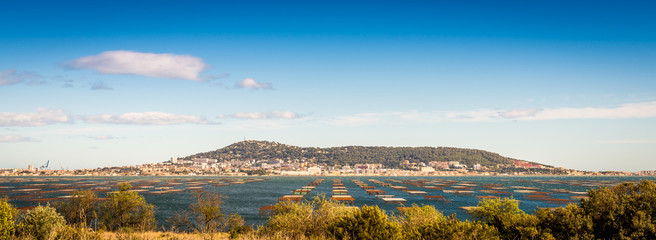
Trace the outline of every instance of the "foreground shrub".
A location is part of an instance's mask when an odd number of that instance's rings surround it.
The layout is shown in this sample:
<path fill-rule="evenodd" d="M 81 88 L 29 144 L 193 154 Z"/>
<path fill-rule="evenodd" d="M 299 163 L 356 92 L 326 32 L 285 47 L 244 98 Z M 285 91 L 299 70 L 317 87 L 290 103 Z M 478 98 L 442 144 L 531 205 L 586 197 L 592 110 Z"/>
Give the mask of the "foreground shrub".
<path fill-rule="evenodd" d="M 108 193 L 108 200 L 101 202 L 99 210 L 100 220 L 103 227 L 111 231 L 127 229 L 131 230 L 144 231 L 153 229 L 155 220 L 154 215 L 154 206 L 147 203 L 143 197 L 136 192 L 131 191 L 132 186 L 128 183 L 121 183 L 119 186 L 119 191 Z"/>
<path fill-rule="evenodd" d="M 552 239 L 551 235 L 547 233 L 542 233 L 537 229 L 538 221 L 536 216 L 527 214 L 519 208 L 518 202 L 513 199 L 486 199 L 479 202 L 478 206 L 473 210 L 471 211 L 471 215 L 475 218 L 480 220 L 484 223 L 494 227 L 497 229 L 502 239 Z"/>
<path fill-rule="evenodd" d="M 56 239 L 69 240 L 97 240 L 101 239 L 101 234 L 85 227 L 81 225 L 72 226 L 67 225 L 58 231 Z"/>
<path fill-rule="evenodd" d="M 588 192 L 590 199 L 582 201 L 581 205 L 585 212 L 591 219 L 593 223 L 593 230 L 595 238 L 602 239 L 656 239 L 656 184 L 648 180 L 643 180 L 637 184 L 631 183 L 624 183 L 611 188 L 603 187 Z"/>
<path fill-rule="evenodd" d="M 19 235 L 27 238 L 44 239 L 51 239 L 57 236 L 57 232 L 65 228 L 66 222 L 64 218 L 53 208 L 49 206 L 39 206 L 34 209 L 27 212 L 22 218 L 17 228 Z"/>
<path fill-rule="evenodd" d="M 81 225 L 82 227 L 91 226 L 91 223 L 96 221 L 97 216 L 96 209 L 97 208 L 96 199 L 97 197 L 95 193 L 89 190 L 84 191 L 78 191 L 73 193 L 72 197 L 64 201 L 58 202 L 54 205 L 57 210 L 65 219 L 69 224 L 77 225 Z"/>
<path fill-rule="evenodd" d="M 13 234 L 14 226 L 14 218 L 16 210 L 9 204 L 5 198 L 0 198 L 0 239 L 7 239 Z"/>
<path fill-rule="evenodd" d="M 480 222 L 472 222 L 468 221 L 462 222 L 453 215 L 445 221 L 438 221 L 418 227 L 416 231 L 417 235 L 411 237 L 406 235 L 405 239 L 448 240 L 491 240 L 500 239 L 500 234 L 494 227 Z"/>
<path fill-rule="evenodd" d="M 433 206 L 429 205 L 425 205 L 421 207 L 414 205 L 412 207 L 401 210 L 399 215 L 395 219 L 400 224 L 404 239 L 442 239 L 446 240 L 455 239 L 499 239 L 498 231 L 495 228 L 480 222 L 462 222 L 455 217 L 455 214 L 447 218 Z"/>
<path fill-rule="evenodd" d="M 399 223 L 404 236 L 407 239 L 423 239 L 421 230 L 429 226 L 430 225 L 434 225 L 438 223 L 442 223 L 446 222 L 446 219 L 441 212 L 440 212 L 434 207 L 430 205 L 425 205 L 421 207 L 414 204 L 413 203 L 412 207 L 403 209 L 399 212 L 399 216 L 395 217 L 395 221 Z"/>
<path fill-rule="evenodd" d="M 338 217 L 334 223 L 329 227 L 337 239 L 401 239 L 401 229 L 398 223 L 388 220 L 387 216 L 384 211 L 377 206 L 365 206 L 355 211 L 350 212 L 344 216 Z"/>
<path fill-rule="evenodd" d="M 227 222 L 227 226 L 229 234 L 231 239 L 236 239 L 240 235 L 248 233 L 252 231 L 252 230 L 251 226 L 245 224 L 245 222 L 243 218 L 238 214 L 233 214 L 228 218 Z"/>
<path fill-rule="evenodd" d="M 306 201 L 298 203 L 289 201 L 280 202 L 276 204 L 274 214 L 267 221 L 263 227 L 259 230 L 259 234 L 263 237 L 268 239 L 272 238 L 295 239 L 324 239 L 331 238 L 332 234 L 329 228 L 339 216 L 344 216 L 349 212 L 356 211 L 357 208 L 347 206 L 327 198 L 323 195 L 319 195 L 311 201 Z"/>
<path fill-rule="evenodd" d="M 570 204 L 565 207 L 561 207 L 554 209 L 546 209 L 548 208 L 539 209 L 535 212 L 535 216 L 538 218 L 539 224 L 539 228 L 543 231 L 550 234 L 557 239 L 577 239 L 581 240 L 588 239 L 594 239 L 593 232 L 593 223 L 590 217 L 583 210 L 580 205 L 574 204 Z"/>
<path fill-rule="evenodd" d="M 223 202 L 222 197 L 218 193 L 208 192 L 204 190 L 194 191 L 193 195 L 195 202 L 191 203 L 188 210 L 176 213 L 169 221 L 171 224 L 174 231 L 183 232 L 192 232 L 209 233 L 218 232 L 222 229 L 225 222 L 224 214 L 221 212 Z"/>

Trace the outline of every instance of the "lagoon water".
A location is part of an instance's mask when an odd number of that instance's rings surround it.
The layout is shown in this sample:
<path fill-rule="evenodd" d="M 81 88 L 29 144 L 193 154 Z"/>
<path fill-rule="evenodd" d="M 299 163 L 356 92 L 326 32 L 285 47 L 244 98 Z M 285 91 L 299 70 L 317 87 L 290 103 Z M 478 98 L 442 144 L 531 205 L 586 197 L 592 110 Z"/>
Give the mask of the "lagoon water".
<path fill-rule="evenodd" d="M 104 197 L 107 191 L 116 190 L 116 183 L 130 181 L 135 189 L 141 192 L 148 202 L 156 206 L 156 216 L 159 229 L 168 228 L 167 220 L 177 212 L 188 208 L 189 204 L 193 201 L 191 191 L 200 188 L 210 191 L 215 191 L 224 196 L 223 212 L 227 214 L 238 213 L 245 219 L 248 224 L 261 225 L 266 221 L 267 216 L 260 215 L 260 208 L 267 205 L 275 205 L 280 197 L 287 195 L 317 179 L 326 179 L 304 198 L 310 199 L 323 193 L 328 197 L 332 196 L 332 185 L 334 179 L 341 179 L 349 194 L 355 199 L 353 206 L 377 205 L 389 213 L 396 214 L 398 204 L 386 204 L 374 195 L 370 195 L 351 180 L 359 180 L 391 195 L 406 199 L 405 206 L 418 205 L 433 205 L 445 215 L 455 214 L 459 218 L 464 220 L 470 217 L 461 207 L 474 206 L 485 196 L 512 197 L 520 201 L 520 208 L 525 211 L 531 213 L 537 208 L 562 206 L 579 201 L 587 190 L 603 186 L 610 186 L 629 181 L 638 181 L 642 179 L 656 180 L 656 177 L 554 176 L 455 176 L 451 177 L 401 176 L 308 176 L 290 177 L 274 176 L 252 177 L 224 177 L 200 176 L 196 177 L 0 177 L 0 196 L 6 196 L 15 207 L 24 208 L 62 199 L 79 189 L 90 189 L 97 191 L 98 197 Z M 414 195 L 369 181 L 373 179 L 414 190 L 426 191 L 426 195 L 442 195 L 447 201 L 425 200 L 423 195 Z M 425 188 L 427 186 L 439 186 L 446 190 Z M 459 194 L 451 191 L 466 189 Z"/>

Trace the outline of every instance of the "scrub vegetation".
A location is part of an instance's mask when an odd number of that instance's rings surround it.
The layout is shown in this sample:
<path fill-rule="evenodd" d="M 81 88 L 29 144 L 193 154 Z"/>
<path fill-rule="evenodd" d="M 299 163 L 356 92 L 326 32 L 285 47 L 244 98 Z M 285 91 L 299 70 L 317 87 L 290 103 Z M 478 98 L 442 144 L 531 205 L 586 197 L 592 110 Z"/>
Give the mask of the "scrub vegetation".
<path fill-rule="evenodd" d="M 573 204 L 553 209 L 538 209 L 534 214 L 528 214 L 519 209 L 519 203 L 513 199 L 483 199 L 471 212 L 474 221 L 461 221 L 453 216 L 445 216 L 433 206 L 413 206 L 399 210 L 398 214 L 390 215 L 376 206 L 351 207 L 331 200 L 322 195 L 304 202 L 281 202 L 276 205 L 273 213 L 264 225 L 256 229 L 244 224 L 243 219 L 238 215 L 225 216 L 221 211 L 221 196 L 215 193 L 200 191 L 195 193 L 196 202 L 170 220 L 176 231 L 162 232 L 153 231 L 154 207 L 144 201 L 143 197 L 132 191 L 130 184 L 121 184 L 118 191 L 110 194 L 107 200 L 95 202 L 91 191 L 78 192 L 71 198 L 54 206 L 46 205 L 24 212 L 18 212 L 4 199 L 0 199 L 0 239 L 573 239 L 656 239 L 656 183 L 644 180 L 638 183 L 625 183 L 612 187 L 605 187 L 589 190 L 589 199 Z"/>

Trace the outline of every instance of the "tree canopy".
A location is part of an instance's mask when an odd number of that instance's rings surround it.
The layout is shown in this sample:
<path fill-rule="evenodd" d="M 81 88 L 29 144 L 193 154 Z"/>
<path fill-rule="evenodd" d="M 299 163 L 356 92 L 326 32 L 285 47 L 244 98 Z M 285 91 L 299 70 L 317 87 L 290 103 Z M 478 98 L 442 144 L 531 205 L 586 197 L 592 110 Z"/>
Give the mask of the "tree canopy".
<path fill-rule="evenodd" d="M 233 160 L 262 160 L 279 159 L 283 160 L 304 159 L 310 162 L 332 166 L 338 165 L 371 164 L 381 164 L 386 167 L 391 168 L 399 167 L 403 161 L 427 164 L 432 161 L 456 161 L 469 166 L 476 164 L 493 167 L 499 164 L 503 165 L 514 164 L 515 159 L 502 156 L 498 154 L 481 150 L 446 147 L 391 147 L 357 146 L 334 147 L 328 148 L 300 147 L 265 141 L 242 141 L 217 150 L 191 155 L 184 159 L 201 158 L 212 158 L 220 161 Z"/>

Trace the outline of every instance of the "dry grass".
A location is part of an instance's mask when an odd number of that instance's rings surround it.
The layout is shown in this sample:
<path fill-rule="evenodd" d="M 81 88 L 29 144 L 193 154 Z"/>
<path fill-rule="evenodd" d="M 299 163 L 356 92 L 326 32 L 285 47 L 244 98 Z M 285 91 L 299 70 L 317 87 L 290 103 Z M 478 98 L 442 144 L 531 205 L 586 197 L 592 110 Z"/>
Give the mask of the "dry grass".
<path fill-rule="evenodd" d="M 158 239 L 175 240 L 218 240 L 229 239 L 229 235 L 226 233 L 202 234 L 198 233 L 185 233 L 163 232 L 137 232 L 133 233 L 113 232 L 104 232 L 100 234 L 100 239 L 105 240 L 149 240 L 153 239 L 158 240 Z"/>

